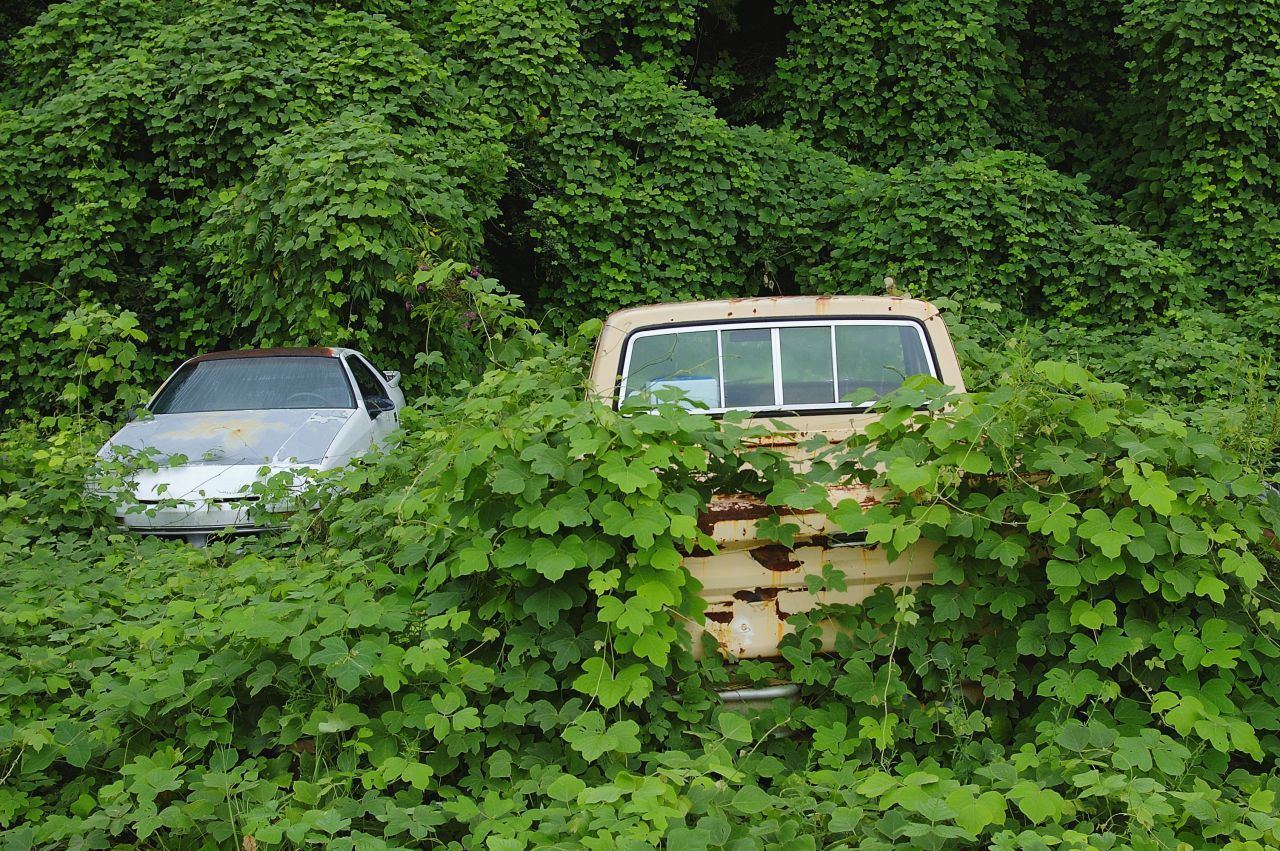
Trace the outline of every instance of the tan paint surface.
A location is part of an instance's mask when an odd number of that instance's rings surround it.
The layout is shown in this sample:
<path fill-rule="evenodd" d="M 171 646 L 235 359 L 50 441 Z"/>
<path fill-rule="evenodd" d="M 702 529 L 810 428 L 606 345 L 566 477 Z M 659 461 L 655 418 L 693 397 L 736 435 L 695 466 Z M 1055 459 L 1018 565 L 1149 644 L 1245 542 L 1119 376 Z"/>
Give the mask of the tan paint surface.
<path fill-rule="evenodd" d="M 793 630 L 786 618 L 821 604 L 857 604 L 884 584 L 894 589 L 915 586 L 932 578 L 934 546 L 920 541 L 891 563 L 882 546 L 836 545 L 841 533 L 823 515 L 773 508 L 746 494 L 717 494 L 699 524 L 716 542 L 719 551 L 713 555 L 690 554 L 683 563 L 700 585 L 708 607 L 704 624 L 692 624 L 695 652 L 700 652 L 700 634 L 711 633 L 725 655 L 735 658 L 765 658 L 778 655 L 778 641 Z M 806 296 L 705 301 L 632 308 L 611 314 L 601 332 L 591 373 L 591 392 L 614 404 L 626 337 L 633 331 L 675 324 L 717 323 L 735 319 L 877 318 L 921 320 L 936 358 L 941 381 L 963 392 L 963 379 L 947 329 L 937 309 L 925 301 L 894 297 L 852 296 Z M 817 433 L 836 441 L 863 430 L 877 415 L 854 412 L 761 419 L 778 433 L 759 441 L 789 454 L 803 467 L 806 458 L 797 445 Z M 755 521 L 781 512 L 800 529 L 793 549 L 758 539 Z M 810 593 L 804 576 L 821 573 L 823 564 L 831 564 L 846 575 L 847 591 Z M 862 485 L 830 489 L 831 503 L 854 498 L 865 506 L 876 503 L 877 495 Z M 828 622 L 824 636 L 825 649 L 834 648 L 836 627 Z"/>

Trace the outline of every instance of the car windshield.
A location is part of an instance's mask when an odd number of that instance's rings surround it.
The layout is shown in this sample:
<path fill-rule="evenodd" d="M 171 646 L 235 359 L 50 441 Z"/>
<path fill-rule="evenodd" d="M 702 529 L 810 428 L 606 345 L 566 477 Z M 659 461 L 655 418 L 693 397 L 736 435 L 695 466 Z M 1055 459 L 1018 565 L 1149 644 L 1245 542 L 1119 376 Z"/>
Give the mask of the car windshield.
<path fill-rule="evenodd" d="M 349 384 L 337 358 L 318 356 L 255 356 L 198 361 L 184 365 L 165 386 L 149 409 L 156 414 L 169 414 L 216 411 L 327 408 L 354 408 L 355 404 Z"/>

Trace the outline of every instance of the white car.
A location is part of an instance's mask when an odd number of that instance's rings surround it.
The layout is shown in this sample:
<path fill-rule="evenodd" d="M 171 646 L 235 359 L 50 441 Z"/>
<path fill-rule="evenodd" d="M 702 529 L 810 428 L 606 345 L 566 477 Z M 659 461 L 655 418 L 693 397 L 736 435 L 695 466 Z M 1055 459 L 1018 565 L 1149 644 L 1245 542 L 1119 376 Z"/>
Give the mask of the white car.
<path fill-rule="evenodd" d="M 208 353 L 184 362 L 162 385 L 139 416 L 114 435 L 97 454 L 103 459 L 141 457 L 149 459 L 128 474 L 123 493 L 116 492 L 116 518 L 122 527 L 143 534 L 182 537 L 195 544 L 204 544 L 210 535 L 229 528 L 237 532 L 255 532 L 280 524 L 268 512 L 283 509 L 273 505 L 257 513 L 248 509 L 259 498 L 250 492 L 254 484 L 282 472 L 293 472 L 304 485 L 310 472 L 338 468 L 384 442 L 397 427 L 405 402 L 398 372 L 378 372 L 360 352 L 341 348 L 283 348 Z"/>

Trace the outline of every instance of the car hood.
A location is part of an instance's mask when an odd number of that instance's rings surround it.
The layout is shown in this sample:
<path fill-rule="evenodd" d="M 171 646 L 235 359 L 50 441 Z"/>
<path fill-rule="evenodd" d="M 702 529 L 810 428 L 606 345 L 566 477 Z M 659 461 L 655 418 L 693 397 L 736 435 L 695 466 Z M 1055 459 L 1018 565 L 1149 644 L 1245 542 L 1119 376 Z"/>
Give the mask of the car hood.
<path fill-rule="evenodd" d="M 250 496 L 251 486 L 261 479 L 257 474 L 261 467 L 252 465 L 228 465 L 202 464 L 162 467 L 158 470 L 141 470 L 131 476 L 128 488 L 129 497 L 140 502 L 149 503 L 164 500 L 174 500 L 181 504 L 211 500 L 216 502 L 258 497 Z M 294 484 L 305 484 L 310 480 L 303 478 Z"/>
<path fill-rule="evenodd" d="M 224 411 L 157 415 L 127 424 L 99 452 L 104 457 L 129 450 L 154 453 L 153 460 L 161 464 L 172 464 L 176 455 L 186 457 L 181 466 L 197 467 L 205 466 L 222 468 L 239 465 L 257 468 L 266 465 L 318 465 L 343 427 L 355 411 L 346 409 L 282 409 L 258 411 Z"/>

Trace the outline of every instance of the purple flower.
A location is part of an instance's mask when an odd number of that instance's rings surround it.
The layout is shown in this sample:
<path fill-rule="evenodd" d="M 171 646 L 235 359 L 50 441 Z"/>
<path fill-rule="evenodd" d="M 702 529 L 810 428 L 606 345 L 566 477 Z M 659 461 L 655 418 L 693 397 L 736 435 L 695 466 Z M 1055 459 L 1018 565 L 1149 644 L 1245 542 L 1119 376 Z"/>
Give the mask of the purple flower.
<path fill-rule="evenodd" d="M 469 274 L 473 279 L 478 278 L 482 275 L 478 267 L 472 267 Z"/>
<path fill-rule="evenodd" d="M 420 294 L 426 293 L 426 288 L 425 284 L 420 284 L 416 287 L 416 291 Z"/>
<path fill-rule="evenodd" d="M 410 310 L 413 308 L 413 304 L 410 300 L 406 299 L 404 302 L 404 306 L 405 310 Z"/>

